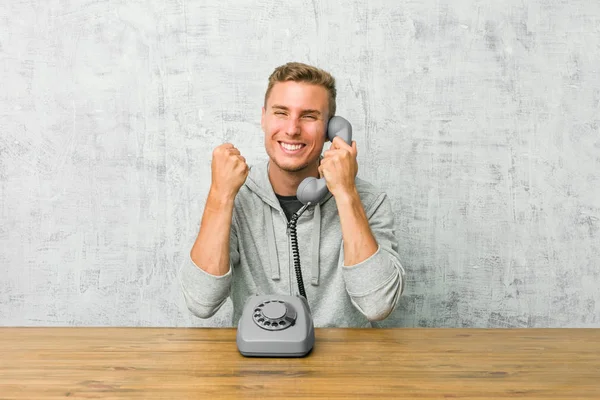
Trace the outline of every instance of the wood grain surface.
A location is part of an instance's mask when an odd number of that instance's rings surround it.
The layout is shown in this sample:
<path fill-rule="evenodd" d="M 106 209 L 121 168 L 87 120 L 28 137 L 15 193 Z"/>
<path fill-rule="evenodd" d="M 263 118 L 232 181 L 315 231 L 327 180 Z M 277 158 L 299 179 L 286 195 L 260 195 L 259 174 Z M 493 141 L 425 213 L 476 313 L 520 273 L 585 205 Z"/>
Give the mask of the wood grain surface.
<path fill-rule="evenodd" d="M 280 399 L 295 398 L 318 399 L 368 399 L 372 398 L 415 399 L 451 398 L 472 399 L 523 398 L 532 399 L 600 399 L 600 329 L 317 329 L 315 348 L 306 358 L 245 358 L 239 354 L 235 341 L 236 329 L 196 328 L 0 328 L 0 399 L 75 399 L 79 398 L 126 399 L 194 399 L 207 398 Z"/>

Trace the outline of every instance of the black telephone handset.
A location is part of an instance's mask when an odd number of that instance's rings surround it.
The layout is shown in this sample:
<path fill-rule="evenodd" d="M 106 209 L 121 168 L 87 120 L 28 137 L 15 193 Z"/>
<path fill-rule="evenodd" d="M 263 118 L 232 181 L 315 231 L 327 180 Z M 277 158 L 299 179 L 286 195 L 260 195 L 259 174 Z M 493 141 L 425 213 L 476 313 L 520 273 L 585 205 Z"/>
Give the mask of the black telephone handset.
<path fill-rule="evenodd" d="M 297 198 L 305 205 L 294 214 L 288 224 L 288 231 L 292 244 L 295 271 L 300 295 L 295 296 L 285 295 L 253 295 L 246 302 L 238 324 L 236 340 L 238 349 L 242 355 L 260 357 L 301 357 L 307 355 L 313 348 L 315 339 L 314 332 L 314 326 L 303 284 L 300 263 L 299 253 L 296 238 L 296 223 L 301 214 L 311 205 L 317 204 L 328 192 L 325 179 L 310 177 L 303 180 L 297 190 Z M 352 144 L 352 128 L 350 123 L 342 117 L 334 116 L 328 122 L 327 136 L 332 141 L 338 135 L 348 144 Z"/>

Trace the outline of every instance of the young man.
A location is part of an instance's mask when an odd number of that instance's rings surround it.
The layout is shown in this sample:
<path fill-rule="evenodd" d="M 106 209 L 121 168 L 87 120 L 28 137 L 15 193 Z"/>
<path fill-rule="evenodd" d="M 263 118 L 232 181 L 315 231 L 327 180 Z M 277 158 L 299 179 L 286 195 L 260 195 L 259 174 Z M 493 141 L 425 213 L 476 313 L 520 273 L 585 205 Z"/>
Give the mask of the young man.
<path fill-rule="evenodd" d="M 357 148 L 355 140 L 350 146 L 337 136 L 321 157 L 328 121 L 336 112 L 336 91 L 334 77 L 322 70 L 302 63 L 289 63 L 275 69 L 269 78 L 261 120 L 268 160 L 249 169 L 245 159 L 232 144 L 227 143 L 214 148 L 212 163 L 212 181 L 199 232 L 190 254 L 191 259 L 181 270 L 182 289 L 189 309 L 200 318 L 210 318 L 231 296 L 234 311 L 232 325 L 237 325 L 246 300 L 253 294 L 281 294 L 294 295 L 299 294 L 287 225 L 292 215 L 304 205 L 294 197 L 298 186 L 305 177 L 325 178 L 329 192 L 319 203 L 306 209 L 297 222 L 297 236 L 303 280 L 315 327 L 369 327 L 372 321 L 384 320 L 395 309 L 404 287 L 404 271 L 399 258 L 397 240 L 394 236 L 394 220 L 388 197 L 372 185 L 357 177 Z"/>

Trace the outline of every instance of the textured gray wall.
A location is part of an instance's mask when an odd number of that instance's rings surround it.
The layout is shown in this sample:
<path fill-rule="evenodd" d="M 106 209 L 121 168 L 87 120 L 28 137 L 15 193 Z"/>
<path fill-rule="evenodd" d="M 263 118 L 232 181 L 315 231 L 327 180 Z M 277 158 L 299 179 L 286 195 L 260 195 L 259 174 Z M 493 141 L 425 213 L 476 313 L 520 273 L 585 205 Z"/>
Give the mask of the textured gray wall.
<path fill-rule="evenodd" d="M 235 143 L 251 163 L 265 157 L 260 126 L 260 107 L 269 72 L 289 59 L 313 63 L 331 71 L 338 78 L 339 113 L 352 121 L 359 150 L 360 175 L 387 190 L 394 203 L 401 254 L 408 272 L 407 292 L 397 313 L 383 325 L 454 327 L 600 327 L 600 4 L 597 0 L 400 2 L 388 1 L 277 2 L 248 0 L 200 1 L 2 1 L 0 12 L 0 325 L 77 325 L 186 326 L 221 325 L 227 320 L 229 304 L 211 320 L 203 321 L 189 315 L 175 279 L 196 235 L 210 181 L 211 149 L 226 140 Z"/>

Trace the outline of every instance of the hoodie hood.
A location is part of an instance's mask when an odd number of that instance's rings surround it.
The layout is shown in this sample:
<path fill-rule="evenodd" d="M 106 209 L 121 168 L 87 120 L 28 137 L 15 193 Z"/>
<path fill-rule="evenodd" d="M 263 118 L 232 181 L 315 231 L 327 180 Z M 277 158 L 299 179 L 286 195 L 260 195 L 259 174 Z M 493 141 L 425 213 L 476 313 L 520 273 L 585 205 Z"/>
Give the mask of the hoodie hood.
<path fill-rule="evenodd" d="M 273 218 L 273 211 L 276 210 L 279 214 L 284 212 L 275 194 L 268 176 L 268 166 L 270 161 L 267 160 L 251 167 L 249 174 L 244 185 L 263 201 L 263 215 L 270 257 L 271 278 L 274 280 L 280 280 L 280 267 L 277 255 Z M 328 192 L 318 204 L 308 207 L 303 214 L 308 216 L 312 215 L 313 223 L 311 249 L 311 285 L 319 285 L 320 265 L 319 255 L 320 251 L 321 221 L 321 206 L 332 197 L 332 193 Z"/>

